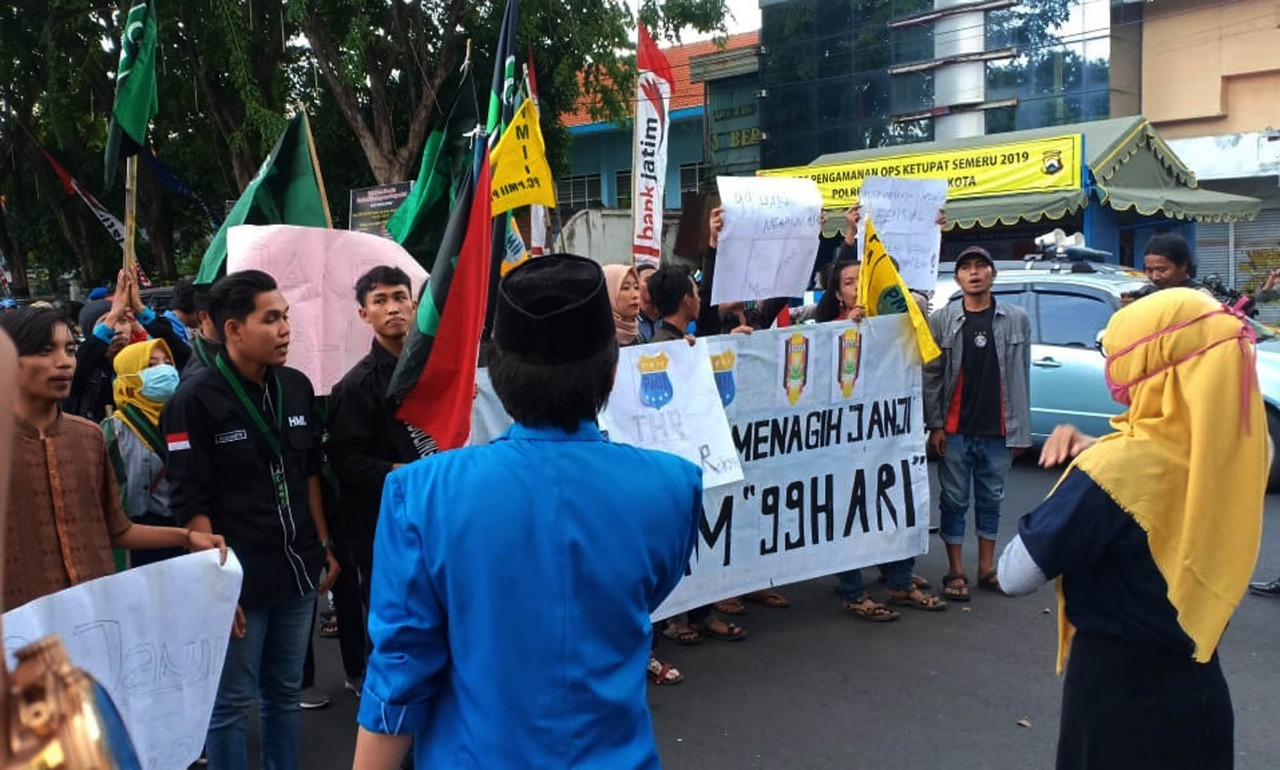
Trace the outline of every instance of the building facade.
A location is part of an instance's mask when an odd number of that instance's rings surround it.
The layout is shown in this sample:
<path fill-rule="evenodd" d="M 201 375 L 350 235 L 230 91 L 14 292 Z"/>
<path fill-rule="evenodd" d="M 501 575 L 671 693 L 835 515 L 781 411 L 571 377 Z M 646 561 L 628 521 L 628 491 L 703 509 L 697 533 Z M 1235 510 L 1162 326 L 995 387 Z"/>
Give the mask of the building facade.
<path fill-rule="evenodd" d="M 1240 0 L 1230 3 L 1205 3 L 1192 0 L 1158 0 L 1146 7 L 1143 31 L 1143 109 L 1205 188 L 1255 197 L 1263 202 L 1258 218 L 1250 222 L 1201 224 L 1196 231 L 1197 256 L 1204 274 L 1213 274 L 1242 290 L 1256 290 L 1269 270 L 1280 267 L 1280 3 L 1275 0 Z M 1265 318 L 1280 319 L 1280 307 L 1263 307 Z"/>
<path fill-rule="evenodd" d="M 1137 115 L 1141 66 L 1141 4 L 1116 0 L 1042 0 L 1032 3 L 1003 0 L 762 0 L 761 87 L 762 162 L 766 169 L 806 164 L 820 155 Z"/>

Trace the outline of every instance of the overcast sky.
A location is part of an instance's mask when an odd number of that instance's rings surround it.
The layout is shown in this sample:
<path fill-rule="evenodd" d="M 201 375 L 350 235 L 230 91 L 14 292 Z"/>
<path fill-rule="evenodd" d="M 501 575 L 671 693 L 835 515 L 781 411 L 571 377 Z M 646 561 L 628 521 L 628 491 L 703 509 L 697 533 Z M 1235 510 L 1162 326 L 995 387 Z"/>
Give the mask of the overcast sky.
<path fill-rule="evenodd" d="M 726 0 L 729 13 L 726 18 L 727 25 L 730 33 L 746 32 L 759 29 L 761 16 L 759 6 L 759 0 Z M 682 42 L 711 38 L 712 34 L 696 34 L 691 32 L 682 36 Z M 634 11 L 635 4 L 634 0 L 625 0 L 626 4 Z M 659 41 L 659 45 L 667 45 L 670 41 Z"/>

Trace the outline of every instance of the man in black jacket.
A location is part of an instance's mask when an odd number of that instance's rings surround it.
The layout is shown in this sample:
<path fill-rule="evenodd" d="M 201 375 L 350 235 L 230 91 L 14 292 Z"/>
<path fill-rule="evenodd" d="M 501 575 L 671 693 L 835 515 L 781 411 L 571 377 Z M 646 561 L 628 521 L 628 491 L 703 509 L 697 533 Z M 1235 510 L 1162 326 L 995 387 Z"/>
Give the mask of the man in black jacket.
<path fill-rule="evenodd" d="M 419 458 L 405 424 L 395 418 L 395 405 L 388 400 L 387 391 L 399 356 L 407 340 L 415 309 L 409 276 L 396 267 L 378 266 L 362 276 L 354 287 L 359 315 L 375 334 L 370 352 L 347 373 L 331 392 L 328 456 L 340 483 L 341 512 L 347 540 L 358 571 L 362 597 L 367 598 L 373 559 L 373 545 L 384 479 L 393 469 Z M 340 621 L 340 630 L 349 624 Z"/>
<path fill-rule="evenodd" d="M 209 368 L 184 381 L 163 412 L 162 424 L 167 446 L 166 472 L 171 483 L 171 508 L 177 520 L 192 529 L 223 534 L 245 569 L 240 601 L 206 741 L 211 768 L 247 768 L 246 726 L 251 707 L 258 703 L 262 726 L 260 737 L 263 767 L 298 768 L 299 708 L 304 658 L 311 632 L 317 592 L 326 592 L 339 573 L 321 503 L 321 452 L 318 420 L 313 419 L 313 388 L 304 373 L 286 366 L 290 336 L 287 303 L 269 274 L 251 270 L 228 274 L 213 286 L 209 309 L 226 347 Z"/>

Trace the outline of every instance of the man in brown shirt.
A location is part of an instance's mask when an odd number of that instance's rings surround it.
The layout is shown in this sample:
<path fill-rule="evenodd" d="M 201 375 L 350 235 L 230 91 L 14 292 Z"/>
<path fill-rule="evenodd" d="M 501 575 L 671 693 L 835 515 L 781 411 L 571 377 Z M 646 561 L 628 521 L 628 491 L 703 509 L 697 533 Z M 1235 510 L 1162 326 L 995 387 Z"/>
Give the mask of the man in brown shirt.
<path fill-rule="evenodd" d="M 226 548 L 223 537 L 184 529 L 131 524 L 123 512 L 119 491 L 107 457 L 104 438 L 97 424 L 61 412 L 59 405 L 70 389 L 76 363 L 76 343 L 65 320 L 55 310 L 24 308 L 0 316 L 0 328 L 11 337 L 18 351 L 14 441 L 5 542 L 4 611 L 12 609 L 35 599 L 114 572 L 111 548 L 136 549 L 184 547 L 192 551 L 221 548 L 224 561 Z"/>

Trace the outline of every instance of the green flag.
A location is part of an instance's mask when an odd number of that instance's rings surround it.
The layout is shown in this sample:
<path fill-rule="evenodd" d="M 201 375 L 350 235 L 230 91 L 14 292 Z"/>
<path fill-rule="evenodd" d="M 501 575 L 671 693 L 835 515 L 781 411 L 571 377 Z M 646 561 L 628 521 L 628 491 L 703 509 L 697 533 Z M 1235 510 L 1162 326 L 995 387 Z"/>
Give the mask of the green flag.
<path fill-rule="evenodd" d="M 413 190 L 387 223 L 387 229 L 393 238 L 421 264 L 429 268 L 433 265 L 440 248 L 445 228 L 453 203 L 457 200 L 460 183 L 474 160 L 473 135 L 478 123 L 478 108 L 472 69 L 469 65 L 465 70 L 447 118 L 436 126 L 427 139 L 418 178 Z"/>
<path fill-rule="evenodd" d="M 210 284 L 223 274 L 227 255 L 226 237 L 228 229 L 240 224 L 259 225 L 283 224 L 320 227 L 331 227 L 331 222 L 323 191 L 322 180 L 312 152 L 311 134 L 305 112 L 300 112 L 289 121 L 285 130 L 254 178 L 245 189 L 215 235 L 205 253 L 195 283 Z"/>
<path fill-rule="evenodd" d="M 118 160 L 137 154 L 146 141 L 148 123 L 158 110 L 157 85 L 155 63 L 156 56 L 157 24 L 153 0 L 145 0 L 131 5 L 125 21 L 116 80 L 116 90 L 105 157 L 106 187 L 110 188 L 114 182 Z"/>

